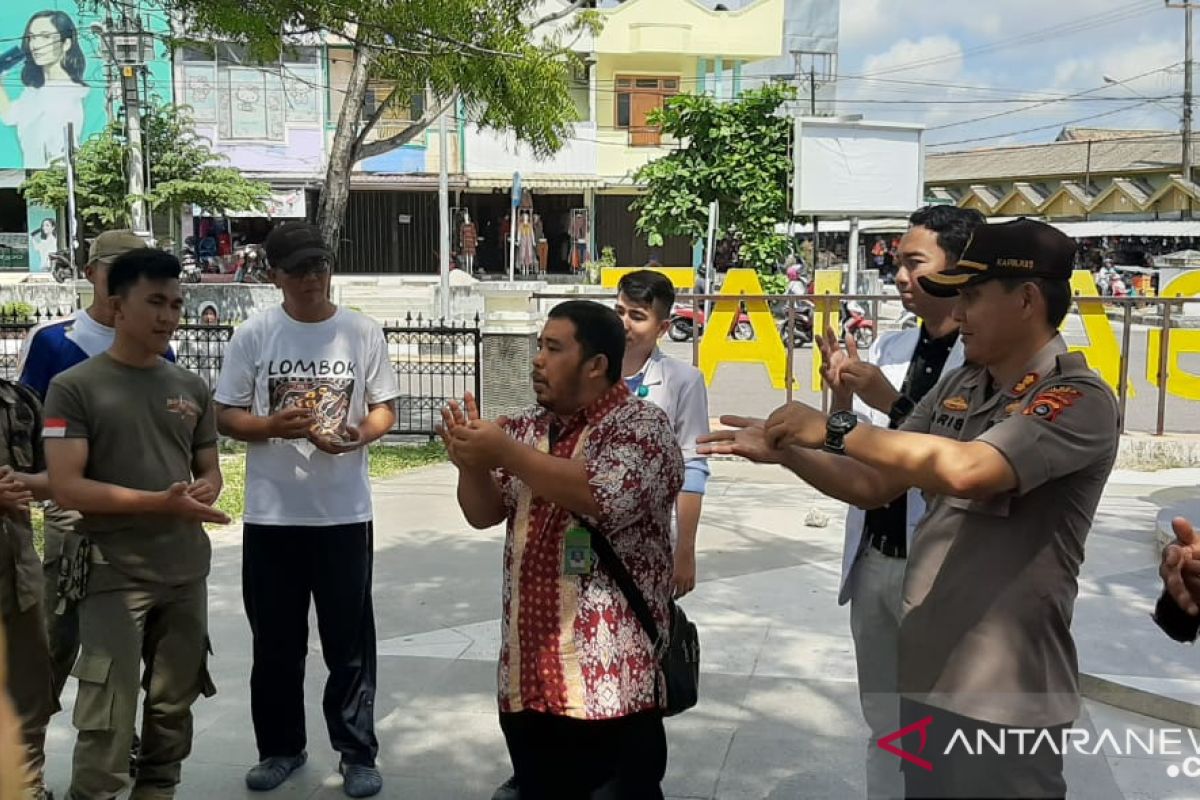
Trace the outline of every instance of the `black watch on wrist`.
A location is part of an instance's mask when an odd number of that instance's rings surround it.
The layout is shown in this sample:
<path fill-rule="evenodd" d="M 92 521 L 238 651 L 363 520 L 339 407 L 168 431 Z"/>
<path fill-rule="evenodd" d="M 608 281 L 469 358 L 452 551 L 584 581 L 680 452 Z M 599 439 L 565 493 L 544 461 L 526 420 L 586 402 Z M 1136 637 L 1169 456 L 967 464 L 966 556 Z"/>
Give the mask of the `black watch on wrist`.
<path fill-rule="evenodd" d="M 832 453 L 845 455 L 845 438 L 857 425 L 860 419 L 853 411 L 837 411 L 828 418 L 824 450 Z"/>
<path fill-rule="evenodd" d="M 892 424 L 897 425 L 901 423 L 915 408 L 915 402 L 907 396 L 902 394 L 893 403 L 888 413 L 889 420 Z"/>

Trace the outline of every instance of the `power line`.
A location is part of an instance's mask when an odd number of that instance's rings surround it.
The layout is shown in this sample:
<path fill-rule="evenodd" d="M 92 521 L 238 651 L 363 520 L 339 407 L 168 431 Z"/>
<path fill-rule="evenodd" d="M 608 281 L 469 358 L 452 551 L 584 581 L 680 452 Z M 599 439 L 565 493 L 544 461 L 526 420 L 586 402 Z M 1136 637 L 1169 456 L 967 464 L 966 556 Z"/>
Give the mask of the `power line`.
<path fill-rule="evenodd" d="M 931 127 L 926 130 L 931 131 L 972 124 L 988 120 L 1019 113 L 1048 105 L 1059 101 L 1053 100 L 1044 100 L 1016 109 L 1012 109 L 966 120 L 957 121 Z M 1177 66 L 1179 62 L 1170 65 L 1145 72 L 1117 82 L 1123 84 L 1153 74 L 1165 71 Z M 1067 97 L 1077 98 L 1107 89 L 1107 84 L 1102 86 L 1080 91 Z M 1156 101 L 1146 98 L 1149 103 Z M 1122 100 L 1127 98 L 1113 98 L 1117 100 Z"/>
<path fill-rule="evenodd" d="M 1091 15 L 1069 22 L 1017 35 L 950 54 L 894 65 L 874 73 L 867 73 L 866 77 L 891 74 L 952 61 L 968 56 L 995 52 L 1012 46 L 1023 47 L 1067 34 L 1077 34 L 1123 21 L 1140 15 L 1151 6 L 1160 7 L 1156 0 L 1139 0 L 1098 15 Z"/>
<path fill-rule="evenodd" d="M 1069 126 L 1076 123 L 1122 113 L 1148 104 L 1154 101 L 1140 101 L 1126 107 L 1062 122 L 1020 130 L 991 135 L 944 142 L 930 143 L 928 147 L 940 147 L 985 141 Z M 1175 132 L 1168 135 L 1156 135 L 1144 138 L 1166 139 L 1164 138 L 1177 139 L 1179 135 Z M 1139 137 L 1129 137 L 1113 141 L 1128 141 Z"/>

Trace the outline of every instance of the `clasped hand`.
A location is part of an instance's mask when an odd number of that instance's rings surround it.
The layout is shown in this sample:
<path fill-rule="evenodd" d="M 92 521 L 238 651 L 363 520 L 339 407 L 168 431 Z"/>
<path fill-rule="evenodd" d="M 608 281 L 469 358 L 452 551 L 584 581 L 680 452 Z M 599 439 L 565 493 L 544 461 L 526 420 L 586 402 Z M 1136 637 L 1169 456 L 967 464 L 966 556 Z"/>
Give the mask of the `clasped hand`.
<path fill-rule="evenodd" d="M 6 513 L 20 513 L 28 511 L 30 503 L 33 499 L 33 494 L 19 478 L 12 468 L 4 465 L 0 470 L 0 510 Z"/>
<path fill-rule="evenodd" d="M 459 469 L 476 470 L 490 470 L 501 466 L 514 442 L 502 428 L 505 421 L 503 417 L 494 422 L 481 419 L 476 398 L 467 392 L 461 405 L 456 401 L 450 401 L 442 410 L 442 423 L 437 429 L 446 447 L 449 458 Z"/>

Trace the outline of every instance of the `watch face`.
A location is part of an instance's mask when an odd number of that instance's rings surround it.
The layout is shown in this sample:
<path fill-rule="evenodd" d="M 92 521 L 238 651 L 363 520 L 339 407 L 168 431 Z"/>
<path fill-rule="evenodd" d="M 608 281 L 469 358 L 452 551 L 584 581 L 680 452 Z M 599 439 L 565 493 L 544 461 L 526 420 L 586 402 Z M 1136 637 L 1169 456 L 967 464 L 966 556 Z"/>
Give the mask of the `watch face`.
<path fill-rule="evenodd" d="M 832 430 L 844 433 L 850 431 L 856 426 L 858 419 L 856 415 L 852 412 L 846 411 L 840 411 L 829 417 L 828 427 Z"/>

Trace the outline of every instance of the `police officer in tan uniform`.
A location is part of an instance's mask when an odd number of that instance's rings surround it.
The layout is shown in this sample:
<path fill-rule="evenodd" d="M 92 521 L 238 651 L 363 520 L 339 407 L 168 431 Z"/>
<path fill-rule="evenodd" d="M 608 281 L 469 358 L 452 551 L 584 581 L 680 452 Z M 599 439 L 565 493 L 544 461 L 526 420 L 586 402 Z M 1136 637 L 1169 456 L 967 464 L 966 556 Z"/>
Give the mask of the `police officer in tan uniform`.
<path fill-rule="evenodd" d="M 26 799 L 37 800 L 48 796 L 43 785 L 44 745 L 47 725 L 55 706 L 52 694 L 51 660 L 42 613 L 42 568 L 34 546 L 28 503 L 36 495 L 40 500 L 48 496 L 40 434 L 41 404 L 30 390 L 7 381 L 0 381 L 0 623 L 8 643 L 6 659 L 8 688 L 21 723 L 27 774 Z"/>
<path fill-rule="evenodd" d="M 1114 394 L 1088 367 L 1082 354 L 1071 354 L 1057 330 L 1071 303 L 1069 283 L 1075 249 L 1073 241 L 1045 223 L 1023 220 L 977 227 L 956 267 L 920 280 L 930 294 L 959 297 L 953 314 L 959 322 L 967 365 L 947 375 L 920 403 L 898 431 L 874 427 L 842 411 L 829 417 L 798 402 L 781 407 L 767 421 L 727 418 L 734 429 L 710 435 L 706 452 L 739 454 L 757 461 L 781 463 L 823 492 L 863 508 L 879 507 L 912 486 L 925 491 L 930 508 L 916 531 L 905 580 L 898 663 L 903 718 L 912 735 L 888 744 L 926 761 L 904 763 L 907 797 L 1065 797 L 1060 747 L 1031 747 L 1043 729 L 1053 738 L 1076 718 L 1079 708 L 1077 657 L 1070 627 L 1085 539 L 1118 450 L 1118 410 Z M 1006 742 L 1005 755 L 975 748 L 979 733 Z"/>

